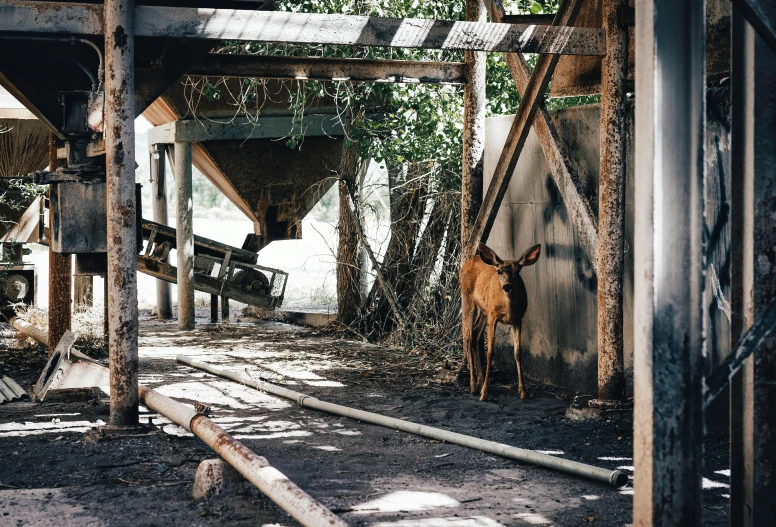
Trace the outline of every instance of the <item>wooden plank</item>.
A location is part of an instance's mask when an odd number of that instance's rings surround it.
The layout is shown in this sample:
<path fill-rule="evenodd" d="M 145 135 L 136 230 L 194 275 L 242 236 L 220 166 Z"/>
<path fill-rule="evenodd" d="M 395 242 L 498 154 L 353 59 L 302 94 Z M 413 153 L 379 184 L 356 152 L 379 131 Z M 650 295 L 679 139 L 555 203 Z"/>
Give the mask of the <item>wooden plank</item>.
<path fill-rule="evenodd" d="M 135 18 L 136 36 L 142 37 L 248 41 L 305 44 L 324 44 L 482 51 L 507 51 L 550 54 L 599 55 L 606 54 L 602 29 L 543 26 L 528 24 L 517 25 L 423 19 L 368 17 L 364 16 L 240 10 L 145 6 L 136 6 Z M 59 34 L 101 35 L 103 31 L 102 8 L 99 4 L 55 3 L 32 2 L 28 0 L 3 0 L 0 4 L 0 31 Z"/>
<path fill-rule="evenodd" d="M 466 246 L 473 247 L 480 243 L 486 242 L 507 189 L 540 102 L 542 101 L 558 60 L 559 55 L 541 55 L 538 60 L 525 89 L 517 112 L 479 213 Z M 564 0 L 554 19 L 555 24 L 565 26 L 573 23 L 583 0 Z"/>
<path fill-rule="evenodd" d="M 590 204 L 585 195 L 584 188 L 571 164 L 567 149 L 560 137 L 554 124 L 543 102 L 540 102 L 533 122 L 534 130 L 540 142 L 554 181 L 564 202 L 572 223 L 594 271 L 597 272 L 598 255 L 597 244 L 597 221 Z M 531 71 L 522 54 L 516 53 L 505 53 L 504 56 L 518 91 L 522 95 L 525 91 L 530 77 Z M 491 20 L 500 20 L 503 15 L 503 8 L 498 0 L 489 0 Z"/>
<path fill-rule="evenodd" d="M 291 57 L 235 54 L 210 54 L 186 72 L 191 75 L 245 78 L 293 79 L 349 82 L 406 83 L 466 84 L 464 63 L 450 62 L 433 62 L 336 58 Z"/>

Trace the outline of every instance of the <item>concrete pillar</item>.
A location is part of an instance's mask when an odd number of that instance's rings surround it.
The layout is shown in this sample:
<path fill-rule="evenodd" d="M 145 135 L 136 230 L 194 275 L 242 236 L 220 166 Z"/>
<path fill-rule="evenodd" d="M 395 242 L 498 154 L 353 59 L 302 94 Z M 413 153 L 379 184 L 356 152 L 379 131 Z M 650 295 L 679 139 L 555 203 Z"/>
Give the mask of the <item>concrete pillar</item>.
<path fill-rule="evenodd" d="M 462 172 L 461 203 L 461 241 L 461 264 L 474 255 L 475 247 L 467 246 L 482 203 L 484 192 L 484 154 L 485 132 L 486 76 L 487 53 L 466 51 L 465 56 L 467 83 L 464 89 L 463 167 Z M 486 22 L 487 18 L 487 11 L 482 0 L 466 0 L 466 21 Z"/>
<path fill-rule="evenodd" d="M 49 340 L 51 344 L 48 349 L 49 354 L 52 354 L 57 344 L 65 332 L 71 328 L 72 276 L 72 259 L 70 254 L 54 253 L 50 242 L 49 247 L 49 293 L 48 322 Z M 49 165 L 51 170 L 56 170 L 60 164 L 57 158 L 53 132 L 49 132 Z M 49 231 L 49 240 L 53 240 L 53 233 Z M 50 225 L 53 226 L 53 218 L 50 218 Z"/>
<path fill-rule="evenodd" d="M 136 425 L 138 421 L 138 325 L 136 258 L 137 252 L 135 185 L 135 141 L 134 120 L 135 116 L 134 85 L 134 21 L 135 5 L 133 0 L 105 0 L 104 7 L 105 60 L 105 139 L 106 157 L 108 265 L 107 274 L 110 374 L 110 425 Z"/>
<path fill-rule="evenodd" d="M 167 198 L 166 194 L 165 145 L 153 145 L 150 150 L 151 161 L 152 197 L 152 207 L 153 221 L 164 225 L 168 225 L 168 221 Z M 157 303 L 157 318 L 160 320 L 170 320 L 173 316 L 172 309 L 171 284 L 163 280 L 157 279 L 156 283 Z"/>
<path fill-rule="evenodd" d="M 679 4 L 670 0 L 637 0 L 636 39 L 636 85 L 635 218 L 634 252 L 635 268 L 634 315 L 634 501 L 633 522 L 635 526 L 664 525 L 700 526 L 702 522 L 703 383 L 704 267 L 703 213 L 704 209 L 705 42 L 705 1 L 693 0 Z"/>
<path fill-rule="evenodd" d="M 193 330 L 195 326 L 194 275 L 194 248 L 193 215 L 191 147 L 191 143 L 174 143 L 174 164 L 177 200 L 177 217 L 176 234 L 178 305 L 178 325 L 180 330 Z"/>
<path fill-rule="evenodd" d="M 598 282 L 598 398 L 602 401 L 623 399 L 625 394 L 623 347 L 623 284 L 625 212 L 625 168 L 626 149 L 625 84 L 627 73 L 628 31 L 618 23 L 618 12 L 629 5 L 627 0 L 611 0 L 603 3 L 603 24 L 608 51 L 602 62 L 600 120 L 600 159 L 597 268 Z"/>

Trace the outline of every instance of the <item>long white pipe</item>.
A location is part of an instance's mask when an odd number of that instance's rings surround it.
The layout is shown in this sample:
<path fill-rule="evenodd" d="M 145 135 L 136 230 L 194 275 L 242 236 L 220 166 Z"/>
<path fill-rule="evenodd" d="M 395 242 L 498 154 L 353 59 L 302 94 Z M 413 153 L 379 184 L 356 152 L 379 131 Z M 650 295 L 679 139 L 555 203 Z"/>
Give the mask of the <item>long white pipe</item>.
<path fill-rule="evenodd" d="M 219 368 L 210 364 L 180 355 L 175 358 L 179 362 L 278 396 L 293 400 L 302 406 L 352 418 L 373 424 L 403 431 L 426 437 L 475 449 L 492 454 L 544 467 L 606 483 L 618 488 L 627 484 L 628 478 L 624 472 L 597 467 L 499 443 L 377 414 L 319 400 L 301 393 L 260 380 L 254 379 L 244 374 Z"/>
<path fill-rule="evenodd" d="M 139 386 L 140 401 L 147 407 L 163 415 L 194 434 L 201 439 L 262 492 L 304 526 L 313 527 L 347 527 L 346 523 L 324 506 L 316 501 L 275 468 L 270 465 L 266 459 L 257 455 L 205 416 L 174 400 L 144 386 Z"/>

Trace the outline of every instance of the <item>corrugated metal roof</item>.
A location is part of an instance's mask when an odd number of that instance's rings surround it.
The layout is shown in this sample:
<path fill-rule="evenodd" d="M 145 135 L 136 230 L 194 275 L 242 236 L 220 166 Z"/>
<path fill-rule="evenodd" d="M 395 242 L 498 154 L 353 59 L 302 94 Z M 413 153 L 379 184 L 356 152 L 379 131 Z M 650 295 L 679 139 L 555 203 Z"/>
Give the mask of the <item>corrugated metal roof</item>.
<path fill-rule="evenodd" d="M 28 397 L 27 392 L 15 381 L 6 375 L 0 381 L 0 405 L 14 400 L 20 400 Z"/>

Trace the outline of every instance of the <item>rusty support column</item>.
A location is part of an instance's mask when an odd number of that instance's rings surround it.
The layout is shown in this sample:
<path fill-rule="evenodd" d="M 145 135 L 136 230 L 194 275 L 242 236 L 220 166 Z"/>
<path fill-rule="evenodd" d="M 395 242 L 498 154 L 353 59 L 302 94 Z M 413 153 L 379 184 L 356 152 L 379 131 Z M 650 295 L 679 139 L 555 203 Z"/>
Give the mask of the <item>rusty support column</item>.
<path fill-rule="evenodd" d="M 183 142 L 174 143 L 174 165 L 176 185 L 177 210 L 176 227 L 177 278 L 178 294 L 178 327 L 182 330 L 193 330 L 195 326 L 194 271 L 194 249 L 192 183 L 192 162 L 191 143 Z"/>
<path fill-rule="evenodd" d="M 151 165 L 153 221 L 164 225 L 168 225 L 168 221 L 167 198 L 166 194 L 165 145 L 153 145 L 150 152 L 151 160 Z M 173 316 L 172 309 L 171 288 L 171 284 L 166 281 L 156 279 L 157 317 L 160 320 L 170 320 Z"/>
<path fill-rule="evenodd" d="M 138 310 L 137 303 L 135 179 L 134 26 L 135 5 L 133 0 L 105 0 L 104 7 L 105 60 L 105 142 L 106 154 L 108 266 L 107 273 L 110 373 L 110 425 L 133 425 L 138 423 Z"/>
<path fill-rule="evenodd" d="M 72 258 L 70 254 L 55 253 L 52 249 L 53 232 L 49 231 L 49 291 L 48 322 L 49 340 L 53 343 L 48 350 L 49 355 L 53 354 L 54 349 L 64 333 L 71 328 L 72 276 Z M 50 170 L 56 170 L 60 165 L 56 152 L 53 132 L 49 132 L 49 162 Z M 53 216 L 50 220 L 50 226 L 54 225 Z"/>
<path fill-rule="evenodd" d="M 465 57 L 466 84 L 464 90 L 463 160 L 461 196 L 461 248 L 461 263 L 467 261 L 475 253 L 475 245 L 469 243 L 474 225 L 481 207 L 484 190 L 484 153 L 485 131 L 486 79 L 486 69 L 487 53 L 467 51 Z M 485 22 L 487 13 L 483 0 L 466 0 L 466 21 Z"/>
<path fill-rule="evenodd" d="M 636 81 L 635 224 L 634 241 L 635 279 L 634 302 L 634 489 L 633 522 L 635 526 L 665 525 L 700 526 L 702 522 L 703 385 L 704 257 L 703 215 L 704 209 L 705 48 L 705 2 L 700 0 L 677 3 L 670 0 L 636 0 Z"/>
<path fill-rule="evenodd" d="M 732 41 L 731 72 L 731 315 L 731 341 L 734 346 L 754 322 L 753 292 L 754 286 L 754 123 L 755 115 L 754 92 L 754 30 L 737 8 L 733 8 L 731 22 Z M 731 526 L 751 526 L 753 494 L 751 474 L 751 465 L 747 468 L 745 451 L 748 438 L 752 437 L 752 405 L 753 361 L 751 357 L 730 381 L 730 510 Z"/>
<path fill-rule="evenodd" d="M 627 74 L 628 29 L 618 24 L 618 12 L 628 6 L 627 0 L 610 0 L 603 3 L 603 26 L 606 37 L 607 53 L 602 59 L 600 122 L 600 158 L 598 232 L 598 397 L 601 401 L 622 399 L 625 394 L 623 347 L 623 280 L 624 256 L 626 149 L 625 83 Z"/>

